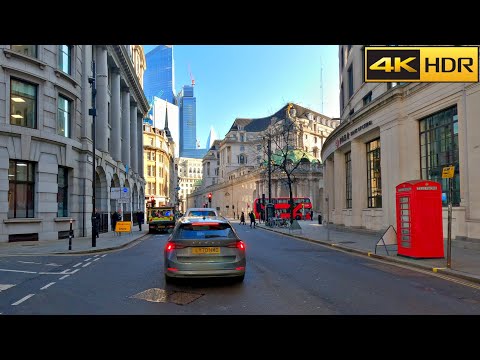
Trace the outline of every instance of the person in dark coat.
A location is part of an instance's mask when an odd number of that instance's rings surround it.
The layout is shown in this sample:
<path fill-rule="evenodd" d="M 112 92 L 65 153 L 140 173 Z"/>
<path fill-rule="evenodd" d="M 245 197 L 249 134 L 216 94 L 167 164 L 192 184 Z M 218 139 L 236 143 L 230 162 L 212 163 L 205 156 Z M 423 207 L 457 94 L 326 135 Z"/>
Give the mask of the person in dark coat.
<path fill-rule="evenodd" d="M 245 215 L 243 211 L 241 213 L 240 220 L 240 224 L 242 225 L 246 225 L 245 220 Z"/>
<path fill-rule="evenodd" d="M 115 228 L 116 228 L 116 224 L 119 219 L 120 216 L 118 212 L 116 210 L 112 213 L 111 218 L 111 223 L 112 231 L 114 231 L 116 235 L 116 233 Z"/>
<path fill-rule="evenodd" d="M 100 214 L 99 214 L 97 209 L 95 209 L 94 217 L 95 219 L 94 230 L 95 228 L 95 234 L 96 238 L 99 238 L 100 222 Z"/>
<path fill-rule="evenodd" d="M 138 225 L 139 227 L 139 231 L 142 231 L 143 216 L 143 212 L 138 211 L 136 214 L 137 218 Z"/>
<path fill-rule="evenodd" d="M 256 226 L 255 215 L 253 211 L 252 210 L 249 214 L 250 220 L 250 226 L 251 228 L 255 228 Z"/>

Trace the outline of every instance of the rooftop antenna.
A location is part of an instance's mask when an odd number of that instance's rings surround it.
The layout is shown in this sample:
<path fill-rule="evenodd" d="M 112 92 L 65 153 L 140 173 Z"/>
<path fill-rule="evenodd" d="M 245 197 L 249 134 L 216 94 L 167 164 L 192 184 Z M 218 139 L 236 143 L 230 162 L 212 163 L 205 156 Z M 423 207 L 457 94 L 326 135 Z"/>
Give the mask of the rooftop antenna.
<path fill-rule="evenodd" d="M 189 74 L 191 81 L 191 85 L 194 86 L 195 84 L 195 80 L 193 76 L 191 71 L 190 64 L 188 64 Z"/>

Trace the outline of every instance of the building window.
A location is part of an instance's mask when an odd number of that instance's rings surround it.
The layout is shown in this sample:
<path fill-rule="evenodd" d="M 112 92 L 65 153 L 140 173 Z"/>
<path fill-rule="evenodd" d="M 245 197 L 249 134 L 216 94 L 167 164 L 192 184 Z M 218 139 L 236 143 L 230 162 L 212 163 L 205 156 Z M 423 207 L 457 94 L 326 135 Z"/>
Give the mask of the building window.
<path fill-rule="evenodd" d="M 247 160 L 247 158 L 244 154 L 240 154 L 238 158 L 238 163 L 241 164 L 246 164 Z"/>
<path fill-rule="evenodd" d="M 58 66 L 60 70 L 67 74 L 72 75 L 71 66 L 72 46 L 68 45 L 59 45 L 58 52 Z"/>
<path fill-rule="evenodd" d="M 11 50 L 20 54 L 32 57 L 37 58 L 37 45 L 11 45 Z"/>
<path fill-rule="evenodd" d="M 345 155 L 345 160 L 346 180 L 346 208 L 351 209 L 352 207 L 352 178 L 351 157 L 351 152 L 347 152 Z"/>
<path fill-rule="evenodd" d="M 147 159 L 147 160 L 151 160 L 151 157 L 150 152 L 148 152 L 146 153 Z"/>
<path fill-rule="evenodd" d="M 30 83 L 15 79 L 12 78 L 10 86 L 10 111 L 11 117 L 10 122 L 12 125 L 16 125 L 33 128 L 36 128 L 37 95 L 37 86 Z"/>
<path fill-rule="evenodd" d="M 452 178 L 453 184 L 453 191 L 452 206 L 460 206 L 460 184 L 459 161 L 458 126 L 457 106 L 454 106 L 436 113 L 424 119 L 420 120 L 420 151 L 421 173 L 422 179 L 432 180 L 442 184 L 442 192 L 448 193 L 448 179 L 442 179 L 442 168 L 446 166 L 455 165 L 454 177 Z M 444 206 L 448 206 L 448 199 L 442 202 Z"/>
<path fill-rule="evenodd" d="M 367 186 L 368 208 L 382 208 L 381 176 L 380 158 L 380 139 L 376 139 L 366 144 L 367 150 Z"/>
<path fill-rule="evenodd" d="M 240 142 L 244 142 L 245 141 L 244 134 L 240 134 Z"/>
<path fill-rule="evenodd" d="M 67 137 L 71 137 L 71 119 L 72 101 L 62 96 L 59 96 L 58 103 L 57 127 L 57 134 L 63 136 Z"/>
<path fill-rule="evenodd" d="M 351 65 L 348 70 L 348 84 L 349 98 L 351 98 L 352 97 L 354 92 L 353 75 L 353 65 Z"/>
<path fill-rule="evenodd" d="M 150 140 L 150 146 L 153 146 L 154 144 L 154 139 L 152 138 L 148 139 Z"/>
<path fill-rule="evenodd" d="M 58 172 L 57 181 L 58 185 L 57 202 L 58 207 L 57 212 L 57 217 L 65 217 L 69 216 L 68 209 L 68 168 L 59 165 Z"/>
<path fill-rule="evenodd" d="M 9 183 L 8 204 L 9 202 L 8 215 L 9 218 L 34 218 L 34 164 L 30 162 L 18 160 L 9 160 L 9 171 L 8 173 Z"/>
<path fill-rule="evenodd" d="M 370 91 L 367 95 L 363 97 L 363 106 L 365 106 L 371 102 L 372 100 L 372 91 Z"/>

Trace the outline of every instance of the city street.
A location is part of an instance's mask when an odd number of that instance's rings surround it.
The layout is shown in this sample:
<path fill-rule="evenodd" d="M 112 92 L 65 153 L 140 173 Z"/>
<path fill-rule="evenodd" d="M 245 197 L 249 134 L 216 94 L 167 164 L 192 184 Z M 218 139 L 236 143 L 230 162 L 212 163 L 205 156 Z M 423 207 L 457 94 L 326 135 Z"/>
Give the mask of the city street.
<path fill-rule="evenodd" d="M 24 314 L 54 314 L 77 315 L 93 314 L 198 315 L 314 315 L 465 314 L 480 314 L 480 285 L 462 283 L 417 270 L 393 265 L 374 259 L 340 251 L 328 247 L 235 223 L 234 225 L 247 245 L 247 271 L 244 283 L 225 281 L 183 281 L 166 287 L 163 276 L 163 248 L 167 235 L 152 235 L 124 249 L 88 255 L 48 256 L 10 256 L 0 258 L 0 311 L 1 315 Z"/>

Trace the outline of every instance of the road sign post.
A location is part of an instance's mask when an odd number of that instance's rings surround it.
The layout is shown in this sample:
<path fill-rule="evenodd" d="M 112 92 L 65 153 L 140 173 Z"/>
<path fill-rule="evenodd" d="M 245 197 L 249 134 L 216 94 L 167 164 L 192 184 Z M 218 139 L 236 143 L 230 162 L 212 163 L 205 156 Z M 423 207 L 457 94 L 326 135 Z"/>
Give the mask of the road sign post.
<path fill-rule="evenodd" d="M 447 167 L 443 167 L 442 172 L 442 178 L 448 178 L 448 214 L 447 237 L 447 268 L 451 268 L 451 238 L 452 216 L 452 211 L 453 183 L 452 179 L 454 176 L 455 166 L 452 165 Z"/>

